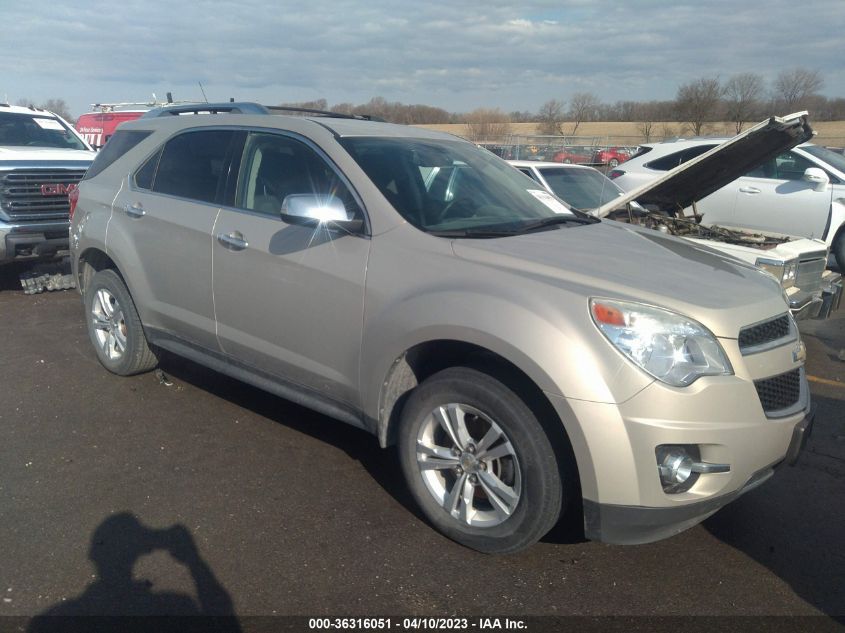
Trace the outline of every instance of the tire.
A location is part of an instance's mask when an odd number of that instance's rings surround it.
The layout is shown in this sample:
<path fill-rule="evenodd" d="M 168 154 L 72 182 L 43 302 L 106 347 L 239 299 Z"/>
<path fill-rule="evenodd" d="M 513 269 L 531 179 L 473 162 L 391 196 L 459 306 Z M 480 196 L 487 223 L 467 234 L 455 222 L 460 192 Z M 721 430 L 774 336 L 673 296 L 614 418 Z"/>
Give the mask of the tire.
<path fill-rule="evenodd" d="M 465 367 L 453 367 L 432 375 L 413 391 L 401 414 L 398 447 L 401 466 L 411 493 L 428 520 L 447 537 L 470 548 L 487 553 L 510 553 L 526 548 L 544 536 L 557 522 L 562 508 L 562 484 L 556 455 L 546 434 L 531 409 L 508 387 L 488 374 Z"/>
<path fill-rule="evenodd" d="M 839 234 L 833 242 L 831 250 L 834 255 L 840 273 L 845 274 L 845 228 L 841 229 L 840 230 Z"/>
<path fill-rule="evenodd" d="M 95 349 L 98 359 L 104 367 L 113 373 L 123 376 L 128 376 L 152 370 L 159 361 L 148 344 L 136 309 L 125 283 L 117 272 L 107 268 L 96 273 L 85 290 L 84 301 L 87 325 L 90 339 Z"/>

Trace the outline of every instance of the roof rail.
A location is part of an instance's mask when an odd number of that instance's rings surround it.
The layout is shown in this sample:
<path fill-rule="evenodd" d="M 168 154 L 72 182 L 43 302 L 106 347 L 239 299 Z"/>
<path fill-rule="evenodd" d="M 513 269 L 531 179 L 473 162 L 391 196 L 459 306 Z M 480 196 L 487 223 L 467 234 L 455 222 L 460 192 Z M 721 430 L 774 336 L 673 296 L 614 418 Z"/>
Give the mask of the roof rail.
<path fill-rule="evenodd" d="M 266 106 L 252 102 L 225 102 L 221 103 L 199 103 L 171 105 L 166 105 L 149 110 L 140 118 L 153 118 L 171 115 L 194 114 L 208 113 L 213 114 L 221 113 L 236 114 L 259 114 L 264 115 L 271 114 L 276 111 L 285 112 L 298 112 L 336 118 L 367 120 L 371 120 L 371 116 L 347 114 L 315 109 L 292 106 Z"/>
<path fill-rule="evenodd" d="M 270 114 L 269 110 L 265 107 L 259 104 L 250 102 L 224 102 L 222 103 L 197 103 L 181 105 L 165 106 L 152 109 L 146 112 L 141 118 L 153 118 L 171 115 L 192 114 L 208 113 L 213 114 L 223 113 L 244 114 Z"/>

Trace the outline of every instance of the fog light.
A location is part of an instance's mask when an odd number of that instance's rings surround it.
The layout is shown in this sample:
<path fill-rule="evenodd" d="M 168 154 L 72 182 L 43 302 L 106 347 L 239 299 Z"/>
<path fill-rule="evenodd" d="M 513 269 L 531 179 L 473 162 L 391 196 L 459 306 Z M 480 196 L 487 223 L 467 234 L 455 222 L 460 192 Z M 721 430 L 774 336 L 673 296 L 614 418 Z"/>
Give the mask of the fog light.
<path fill-rule="evenodd" d="M 698 474 L 693 465 L 699 461 L 699 452 L 697 446 L 691 445 L 662 445 L 657 447 L 656 452 L 657 464 L 661 482 L 665 493 L 677 493 L 689 490 L 698 478 Z"/>

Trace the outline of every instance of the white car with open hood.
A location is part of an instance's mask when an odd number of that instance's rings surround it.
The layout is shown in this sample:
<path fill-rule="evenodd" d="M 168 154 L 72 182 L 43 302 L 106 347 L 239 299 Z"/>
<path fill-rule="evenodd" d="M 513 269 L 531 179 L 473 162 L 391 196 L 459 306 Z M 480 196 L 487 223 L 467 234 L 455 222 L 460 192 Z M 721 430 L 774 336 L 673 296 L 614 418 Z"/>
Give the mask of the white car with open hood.
<path fill-rule="evenodd" d="M 697 202 L 767 160 L 805 141 L 813 135 L 804 112 L 784 118 L 772 117 L 711 150 L 676 167 L 654 180 L 626 192 L 601 173 L 589 167 L 546 163 L 509 161 L 560 198 L 576 207 L 599 216 L 650 227 L 667 234 L 676 235 L 751 263 L 774 275 L 781 283 L 793 314 L 797 318 L 825 318 L 838 308 L 842 293 L 841 274 L 826 270 L 828 247 L 824 241 L 770 232 L 707 224 L 707 216 L 696 212 Z"/>

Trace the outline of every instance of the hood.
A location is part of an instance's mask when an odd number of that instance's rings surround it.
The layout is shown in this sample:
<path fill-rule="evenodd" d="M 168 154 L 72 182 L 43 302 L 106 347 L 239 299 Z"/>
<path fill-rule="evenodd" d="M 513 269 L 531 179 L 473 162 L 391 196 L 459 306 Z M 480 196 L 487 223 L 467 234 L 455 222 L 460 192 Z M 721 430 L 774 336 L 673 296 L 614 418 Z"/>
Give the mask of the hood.
<path fill-rule="evenodd" d="M 0 146 L 0 167 L 12 163 L 17 167 L 32 167 L 57 166 L 68 163 L 79 163 L 81 167 L 86 167 L 93 161 L 97 154 L 93 151 L 44 147 Z M 55 165 L 48 164 L 55 163 Z"/>
<path fill-rule="evenodd" d="M 781 153 L 809 140 L 816 134 L 810 126 L 806 112 L 800 112 L 784 117 L 771 117 L 699 156 L 690 160 L 667 172 L 657 179 L 633 189 L 623 196 L 607 203 L 596 210 L 594 214 L 603 217 L 633 201 L 668 210 L 688 207 Z"/>
<path fill-rule="evenodd" d="M 453 251 L 458 257 L 520 276 L 539 279 L 582 296 L 600 296 L 641 302 L 666 308 L 699 320 L 719 337 L 735 338 L 741 327 L 786 311 L 780 285 L 772 278 L 753 266 L 698 244 L 649 229 L 611 221 L 591 225 L 572 227 L 488 240 L 454 240 Z"/>

